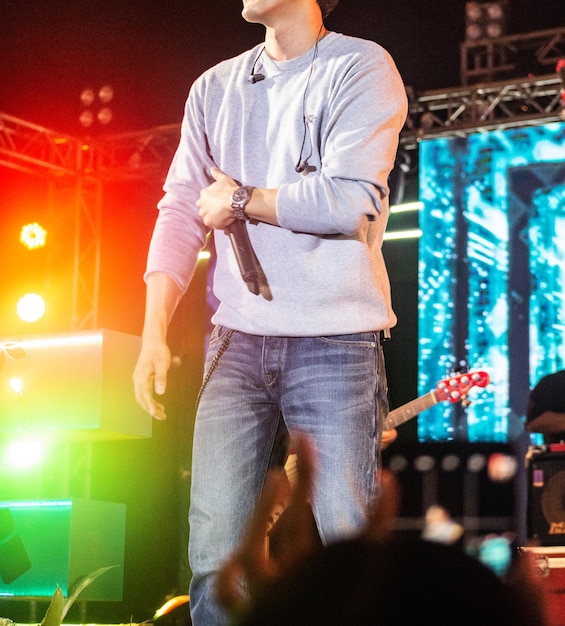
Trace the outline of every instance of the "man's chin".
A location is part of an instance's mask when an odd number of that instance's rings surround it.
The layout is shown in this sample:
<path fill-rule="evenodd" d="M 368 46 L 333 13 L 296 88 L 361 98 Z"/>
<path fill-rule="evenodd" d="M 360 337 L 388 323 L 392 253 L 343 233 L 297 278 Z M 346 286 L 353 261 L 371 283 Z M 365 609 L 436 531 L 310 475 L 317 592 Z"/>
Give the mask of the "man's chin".
<path fill-rule="evenodd" d="M 249 23 L 258 23 L 259 21 L 256 16 L 255 12 L 251 10 L 248 10 L 244 8 L 241 13 L 242 16 L 245 21 Z"/>
<path fill-rule="evenodd" d="M 243 0 L 243 6 L 241 14 L 244 20 L 250 23 L 261 23 L 260 14 L 261 12 L 259 7 L 256 5 L 258 4 L 257 0 Z"/>

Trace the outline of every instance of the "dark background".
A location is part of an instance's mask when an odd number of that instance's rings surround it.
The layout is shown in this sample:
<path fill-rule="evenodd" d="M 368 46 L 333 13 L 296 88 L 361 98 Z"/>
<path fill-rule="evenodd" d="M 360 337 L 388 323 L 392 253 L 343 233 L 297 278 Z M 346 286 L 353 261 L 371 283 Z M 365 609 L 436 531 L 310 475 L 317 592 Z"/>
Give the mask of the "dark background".
<path fill-rule="evenodd" d="M 106 83 L 114 87 L 113 119 L 106 133 L 145 129 L 162 124 L 179 123 L 190 84 L 204 69 L 261 41 L 263 28 L 245 23 L 240 17 L 241 3 L 237 0 L 166 1 L 52 0 L 3 0 L 0 5 L 0 111 L 35 124 L 76 136 L 86 134 L 77 120 L 81 110 L 79 95 L 87 85 L 97 90 Z M 153 437 L 146 441 L 104 442 L 93 444 L 92 498 L 127 504 L 127 524 L 124 602 L 91 604 L 86 608 L 89 621 L 122 622 L 148 620 L 169 594 L 185 593 L 188 576 L 185 553 L 187 492 L 192 420 L 204 348 L 206 271 L 202 268 L 173 321 L 170 344 L 178 358 L 166 399 L 170 420 L 155 424 Z M 465 0 L 393 0 L 342 0 L 326 24 L 330 29 L 378 41 L 391 52 L 407 85 L 418 92 L 460 85 L 460 46 L 464 38 Z M 144 295 L 142 275 L 162 180 L 110 185 L 104 192 L 99 327 L 137 334 L 141 331 Z M 385 254 L 390 271 L 394 306 L 400 320 L 385 348 L 392 408 L 415 398 L 417 389 L 417 240 L 385 243 Z M 0 266 L 6 287 L 15 268 L 12 243 L 20 221 L 45 205 L 46 181 L 0 167 Z M 510 0 L 508 34 L 530 32 L 565 25 L 565 3 L 559 0 Z M 0 600 L 0 615 L 22 622 L 40 621 L 42 614 L 31 620 L 29 603 Z M 407 199 L 417 199 L 417 167 L 407 186 Z M 401 428 L 401 438 L 414 439 L 415 420 Z M 68 619 L 85 621 L 78 605 Z M 7 496 L 0 482 L 0 500 Z M 56 487 L 42 497 L 56 496 Z M 0 328 L 0 336 L 13 331 Z M 24 487 L 19 497 L 29 497 Z"/>
<path fill-rule="evenodd" d="M 247 24 L 240 17 L 240 0 L 169 0 L 165 1 L 129 0 L 3 0 L 0 27 L 0 111 L 61 131 L 80 131 L 76 121 L 80 107 L 78 97 L 82 89 L 88 85 L 96 89 L 107 83 L 112 84 L 115 94 L 113 128 L 140 128 L 179 121 L 189 85 L 204 69 L 226 57 L 234 55 L 262 40 L 261 26 Z M 465 0 L 398 0 L 384 2 L 376 0 L 342 0 L 326 23 L 331 29 L 377 41 L 391 52 L 406 83 L 418 91 L 459 85 L 459 45 L 464 40 Z M 562 0 L 509 0 L 508 33 L 528 32 L 560 26 L 564 21 L 565 9 Z"/>

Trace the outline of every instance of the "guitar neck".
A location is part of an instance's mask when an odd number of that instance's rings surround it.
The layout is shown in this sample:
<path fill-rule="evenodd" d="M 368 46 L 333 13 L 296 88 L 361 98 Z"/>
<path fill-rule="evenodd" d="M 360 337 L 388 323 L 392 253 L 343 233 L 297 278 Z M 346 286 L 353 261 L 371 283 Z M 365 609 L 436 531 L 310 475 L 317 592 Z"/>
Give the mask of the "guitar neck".
<path fill-rule="evenodd" d="M 432 391 L 416 399 L 405 404 L 400 407 L 389 412 L 383 427 L 385 431 L 396 427 L 408 421 L 423 411 L 438 403 L 435 391 Z"/>

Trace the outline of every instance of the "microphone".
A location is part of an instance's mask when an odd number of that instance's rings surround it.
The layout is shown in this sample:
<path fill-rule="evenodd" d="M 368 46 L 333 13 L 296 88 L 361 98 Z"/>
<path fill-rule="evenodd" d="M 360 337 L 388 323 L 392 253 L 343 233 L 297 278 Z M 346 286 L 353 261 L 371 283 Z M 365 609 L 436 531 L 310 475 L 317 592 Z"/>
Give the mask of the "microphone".
<path fill-rule="evenodd" d="M 245 221 L 237 219 L 223 230 L 229 237 L 239 268 L 242 278 L 247 285 L 250 292 L 256 295 L 260 293 L 268 300 L 272 300 L 272 296 L 262 269 L 253 249 Z"/>
<path fill-rule="evenodd" d="M 311 172 L 316 171 L 316 166 L 313 166 L 309 165 L 307 160 L 305 160 L 298 163 L 295 167 L 295 171 L 298 173 L 304 173 L 305 175 Z"/>
<path fill-rule="evenodd" d="M 248 82 L 254 84 L 261 81 L 265 79 L 264 75 L 260 73 L 253 73 L 248 77 Z"/>
<path fill-rule="evenodd" d="M 265 49 L 265 46 L 263 46 L 260 51 L 255 60 L 251 69 L 250 77 L 249 75 L 248 80 L 249 83 L 254 84 L 261 81 L 265 79 L 265 76 L 259 72 L 255 73 L 255 69 L 260 58 L 262 54 Z M 260 70 L 262 66 L 259 66 Z"/>

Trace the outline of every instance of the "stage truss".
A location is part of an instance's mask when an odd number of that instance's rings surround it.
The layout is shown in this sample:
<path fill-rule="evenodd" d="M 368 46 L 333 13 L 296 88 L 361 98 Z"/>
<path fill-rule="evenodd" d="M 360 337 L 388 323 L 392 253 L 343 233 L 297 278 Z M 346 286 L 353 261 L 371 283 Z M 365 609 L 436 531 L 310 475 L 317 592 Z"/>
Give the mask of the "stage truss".
<path fill-rule="evenodd" d="M 411 99 L 407 124 L 401 135 L 401 146 L 405 149 L 416 149 L 420 140 L 445 135 L 454 136 L 489 130 L 538 124 L 561 120 L 563 113 L 562 98 L 563 82 L 558 74 L 518 80 L 508 80 L 441 91 L 429 91 Z"/>

